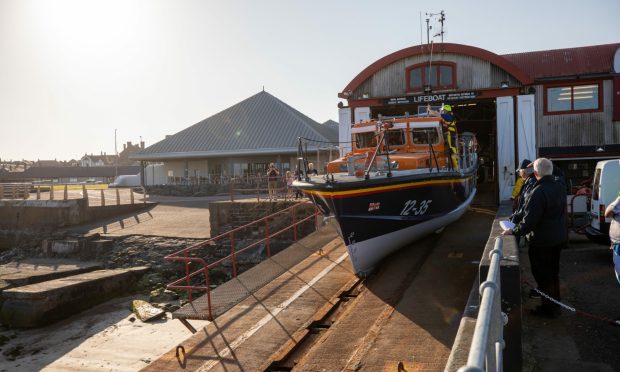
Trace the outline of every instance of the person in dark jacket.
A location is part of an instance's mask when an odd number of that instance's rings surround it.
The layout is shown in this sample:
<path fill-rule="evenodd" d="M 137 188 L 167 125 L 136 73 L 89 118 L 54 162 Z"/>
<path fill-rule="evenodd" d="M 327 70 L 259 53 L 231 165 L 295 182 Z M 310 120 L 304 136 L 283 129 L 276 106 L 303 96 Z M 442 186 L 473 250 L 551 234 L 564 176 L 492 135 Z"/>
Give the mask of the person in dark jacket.
<path fill-rule="evenodd" d="M 516 198 L 516 206 L 514 211 L 509 220 L 516 225 L 522 220 L 524 213 L 525 200 L 526 200 L 533 188 L 537 180 L 533 172 L 533 167 L 528 167 L 531 165 L 531 161 L 525 158 L 521 163 L 520 167 L 517 171 L 520 177 L 524 180 L 520 190 Z"/>
<path fill-rule="evenodd" d="M 532 273 L 540 290 L 560 302 L 559 279 L 559 270 L 560 252 L 567 244 L 566 207 L 566 201 L 565 190 L 562 184 L 554 179 L 553 172 L 553 164 L 547 158 L 539 158 L 534 163 L 534 174 L 537 181 L 525 203 L 523 219 L 511 230 L 506 230 L 503 234 L 508 235 L 512 234 L 516 236 L 527 236 L 529 241 L 529 255 Z M 559 305 L 543 297 L 542 305 L 531 311 L 535 315 L 551 318 L 559 317 L 560 311 Z"/>

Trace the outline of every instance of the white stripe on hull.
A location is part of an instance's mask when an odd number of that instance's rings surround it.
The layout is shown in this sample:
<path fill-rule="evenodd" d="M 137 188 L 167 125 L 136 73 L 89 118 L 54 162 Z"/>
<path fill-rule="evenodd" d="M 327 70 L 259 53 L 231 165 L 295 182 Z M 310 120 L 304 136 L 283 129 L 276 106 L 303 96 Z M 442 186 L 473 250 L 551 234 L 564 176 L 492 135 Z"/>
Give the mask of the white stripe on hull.
<path fill-rule="evenodd" d="M 467 209 L 478 190 L 474 189 L 468 199 L 457 208 L 445 215 L 393 232 L 359 242 L 355 242 L 347 246 L 348 251 L 356 274 L 361 275 L 368 274 L 380 260 L 407 244 L 439 229 L 455 221 L 461 217 Z"/>

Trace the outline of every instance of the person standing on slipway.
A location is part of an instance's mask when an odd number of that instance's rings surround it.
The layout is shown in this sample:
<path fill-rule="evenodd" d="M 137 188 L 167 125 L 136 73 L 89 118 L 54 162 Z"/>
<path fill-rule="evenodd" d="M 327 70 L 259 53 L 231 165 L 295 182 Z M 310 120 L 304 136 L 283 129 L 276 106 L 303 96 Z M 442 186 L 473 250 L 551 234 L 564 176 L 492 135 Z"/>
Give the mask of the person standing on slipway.
<path fill-rule="evenodd" d="M 605 217 L 613 218 L 610 225 L 609 235 L 611 243 L 610 249 L 614 252 L 612 252 L 616 278 L 620 285 L 620 191 L 617 198 L 606 208 L 605 213 Z"/>
<path fill-rule="evenodd" d="M 528 253 L 530 260 L 531 270 L 540 290 L 560 302 L 559 277 L 560 252 L 567 245 L 566 204 L 565 188 L 561 183 L 556 181 L 553 175 L 553 164 L 549 159 L 539 158 L 534 163 L 533 168 L 537 182 L 526 201 L 523 218 L 514 228 L 504 231 L 502 235 L 529 236 L 529 248 Z M 546 298 L 542 298 L 542 305 L 531 311 L 533 315 L 556 319 L 560 314 L 560 306 Z"/>

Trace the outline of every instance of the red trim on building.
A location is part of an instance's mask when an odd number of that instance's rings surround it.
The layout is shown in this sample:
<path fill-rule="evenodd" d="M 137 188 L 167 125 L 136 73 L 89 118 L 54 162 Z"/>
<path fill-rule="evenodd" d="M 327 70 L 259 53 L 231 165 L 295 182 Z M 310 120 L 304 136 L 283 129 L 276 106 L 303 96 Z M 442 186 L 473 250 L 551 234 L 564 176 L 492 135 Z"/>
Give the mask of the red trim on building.
<path fill-rule="evenodd" d="M 466 45 L 447 43 L 433 45 L 433 53 L 449 53 L 467 55 L 491 62 L 504 70 L 513 76 L 523 85 L 529 85 L 533 83 L 533 79 L 514 64 L 501 56 L 483 49 Z M 378 60 L 370 65 L 357 75 L 343 90 L 338 96 L 345 99 L 365 81 L 378 71 L 383 68 L 401 59 L 417 55 L 430 54 L 430 47 L 426 45 L 419 45 L 412 47 L 406 48 L 388 55 Z"/>
<path fill-rule="evenodd" d="M 572 81 L 566 81 L 550 84 L 545 84 L 543 87 L 543 112 L 545 116 L 556 115 L 576 114 L 598 112 L 603 112 L 604 97 L 603 99 L 604 93 L 603 84 L 602 80 L 587 81 L 581 80 L 574 80 Z M 574 100 L 571 98 L 571 110 L 559 111 L 548 111 L 548 98 L 547 94 L 548 88 L 561 87 L 573 87 L 583 85 L 594 85 L 594 84 L 598 85 L 598 108 L 594 109 L 576 110 L 573 108 Z"/>

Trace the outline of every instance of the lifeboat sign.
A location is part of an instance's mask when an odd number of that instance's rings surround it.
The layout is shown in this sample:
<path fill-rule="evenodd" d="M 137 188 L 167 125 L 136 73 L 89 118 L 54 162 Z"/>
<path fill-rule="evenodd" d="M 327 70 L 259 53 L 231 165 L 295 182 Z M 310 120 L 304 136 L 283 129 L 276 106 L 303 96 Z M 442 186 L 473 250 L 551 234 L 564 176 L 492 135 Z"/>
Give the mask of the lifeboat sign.
<path fill-rule="evenodd" d="M 451 101 L 468 100 L 473 99 L 479 96 L 481 92 L 471 91 L 465 92 L 450 93 L 440 94 L 436 94 L 424 95 L 405 97 L 394 97 L 384 100 L 384 105 L 395 105 L 423 103 L 431 103 L 438 102 Z"/>

